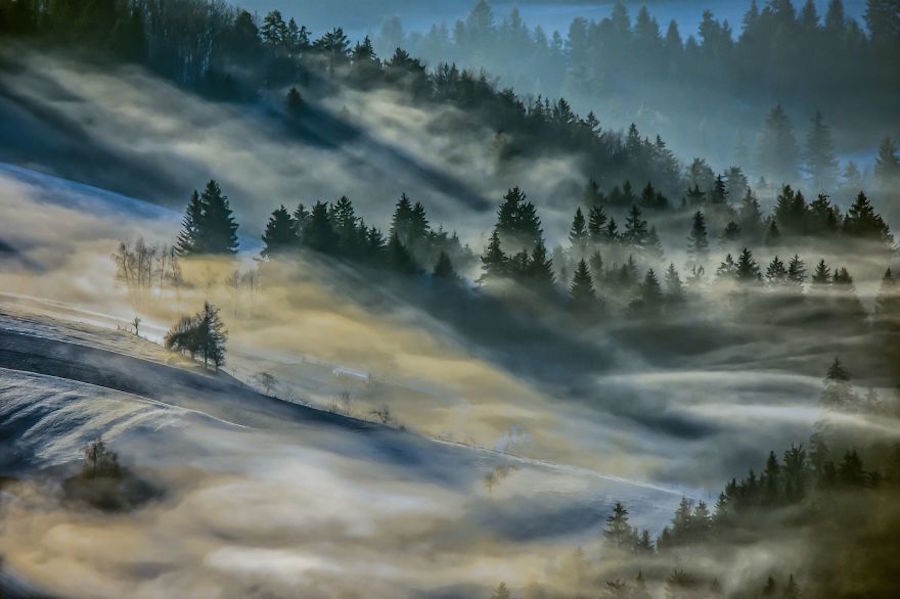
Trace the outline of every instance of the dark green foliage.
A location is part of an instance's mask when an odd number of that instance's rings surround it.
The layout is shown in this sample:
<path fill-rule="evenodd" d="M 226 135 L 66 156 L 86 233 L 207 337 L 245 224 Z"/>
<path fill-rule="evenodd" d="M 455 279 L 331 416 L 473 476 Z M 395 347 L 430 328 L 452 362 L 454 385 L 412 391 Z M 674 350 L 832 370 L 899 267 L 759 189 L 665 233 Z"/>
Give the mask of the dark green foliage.
<path fill-rule="evenodd" d="M 433 270 L 433 274 L 435 278 L 451 281 L 455 281 L 459 280 L 459 277 L 455 271 L 449 256 L 443 251 L 441 251 Z"/>
<path fill-rule="evenodd" d="M 580 259 L 569 288 L 569 294 L 572 307 L 579 311 L 587 311 L 596 306 L 596 297 L 593 285 L 593 281 L 587 264 L 584 259 Z"/>
<path fill-rule="evenodd" d="M 801 285 L 805 282 L 807 274 L 806 271 L 805 264 L 796 253 L 789 263 L 787 273 L 787 278 L 792 284 Z"/>
<path fill-rule="evenodd" d="M 768 282 L 773 285 L 777 285 L 785 283 L 788 278 L 788 271 L 781 259 L 776 255 L 769 264 L 766 269 L 765 277 Z"/>
<path fill-rule="evenodd" d="M 633 299 L 629 305 L 629 309 L 632 314 L 642 316 L 654 316 L 659 314 L 665 299 L 658 279 L 653 269 L 649 269 L 645 275 L 644 279 L 638 289 L 637 296 Z"/>
<path fill-rule="evenodd" d="M 586 250 L 588 239 L 588 230 L 586 226 L 586 221 L 580 207 L 578 207 L 572 221 L 569 233 L 569 240 L 573 248 L 578 255 L 583 255 Z"/>
<path fill-rule="evenodd" d="M 761 280 L 761 275 L 759 265 L 753 257 L 751 250 L 744 248 L 739 256 L 735 270 L 735 276 L 738 281 L 745 282 L 755 282 Z"/>
<path fill-rule="evenodd" d="M 165 337 L 165 347 L 170 350 L 189 354 L 192 359 L 199 354 L 203 359 L 206 368 L 211 362 L 217 371 L 224 364 L 225 356 L 225 344 L 227 340 L 227 333 L 219 315 L 219 309 L 205 301 L 202 311 L 195 315 L 182 317 L 180 321 L 168 331 Z"/>
<path fill-rule="evenodd" d="M 227 197 L 222 192 L 215 180 L 210 180 L 201 195 L 198 196 L 196 191 L 192 194 L 182 223 L 183 227 L 176 244 L 180 256 L 199 255 L 227 255 L 236 253 L 238 248 L 237 233 L 238 225 L 233 216 Z"/>
<path fill-rule="evenodd" d="M 607 230 L 606 229 L 608 221 L 607 216 L 602 207 L 598 206 L 592 206 L 589 211 L 588 228 L 589 236 L 592 243 L 601 243 L 608 240 Z"/>
<path fill-rule="evenodd" d="M 319 201 L 312 207 L 301 237 L 305 245 L 317 251 L 327 254 L 335 253 L 338 247 L 340 239 L 334 228 L 327 204 Z"/>
<path fill-rule="evenodd" d="M 831 270 L 822 258 L 817 265 L 811 279 L 814 284 L 819 285 L 825 285 L 831 283 Z"/>
<path fill-rule="evenodd" d="M 864 193 L 860 192 L 844 218 L 843 231 L 850 236 L 863 239 L 888 243 L 893 243 L 893 238 L 886 223 L 874 210 Z"/>
<path fill-rule="evenodd" d="M 708 236 L 705 219 L 703 213 L 698 210 L 693 217 L 692 227 L 688 239 L 688 254 L 694 262 L 702 264 L 708 258 L 709 248 Z"/>
<path fill-rule="evenodd" d="M 400 239 L 396 231 L 392 231 L 387 243 L 386 254 L 389 267 L 395 271 L 402 274 L 414 274 L 419 270 L 410 252 Z"/>
<path fill-rule="evenodd" d="M 623 504 L 616 502 L 611 513 L 606 519 L 606 524 L 603 531 L 604 538 L 614 547 L 621 550 L 629 549 L 632 541 L 632 528 L 630 525 L 628 511 Z"/>
<path fill-rule="evenodd" d="M 643 247 L 647 244 L 649 232 L 647 221 L 642 218 L 642 212 L 636 205 L 632 205 L 625 223 L 625 231 L 623 235 L 623 240 L 630 245 L 637 247 Z"/>
<path fill-rule="evenodd" d="M 264 245 L 262 252 L 263 257 L 270 257 L 292 251 L 297 249 L 299 242 L 293 219 L 283 205 L 273 212 L 268 222 L 262 238 Z"/>

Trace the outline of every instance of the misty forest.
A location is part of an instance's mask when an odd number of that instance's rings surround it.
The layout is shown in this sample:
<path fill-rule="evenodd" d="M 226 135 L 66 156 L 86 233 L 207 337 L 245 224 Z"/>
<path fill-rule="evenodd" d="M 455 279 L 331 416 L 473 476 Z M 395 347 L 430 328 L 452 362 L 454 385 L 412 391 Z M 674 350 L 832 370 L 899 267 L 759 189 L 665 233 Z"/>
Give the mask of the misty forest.
<path fill-rule="evenodd" d="M 491 0 L 234 0 L 0 0 L 0 598 L 480 598 L 487 599 L 890 598 L 900 590 L 900 238 L 900 0 Z"/>

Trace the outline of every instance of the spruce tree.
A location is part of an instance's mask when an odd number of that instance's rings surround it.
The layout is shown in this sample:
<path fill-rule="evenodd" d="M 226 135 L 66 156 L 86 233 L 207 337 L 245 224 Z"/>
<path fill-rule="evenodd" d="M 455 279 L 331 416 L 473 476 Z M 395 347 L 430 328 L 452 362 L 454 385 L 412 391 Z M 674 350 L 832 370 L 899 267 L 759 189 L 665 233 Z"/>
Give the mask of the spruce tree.
<path fill-rule="evenodd" d="M 604 538 L 615 548 L 621 550 L 629 550 L 632 540 L 632 528 L 629 522 L 629 514 L 627 509 L 620 502 L 616 502 L 611 513 L 607 518 L 603 533 Z"/>
<path fill-rule="evenodd" d="M 577 256 L 583 257 L 587 249 L 588 235 L 588 230 L 586 226 L 586 220 L 580 207 L 577 207 L 569 232 L 569 240 L 572 247 Z"/>
<path fill-rule="evenodd" d="M 797 156 L 797 146 L 790 122 L 782 106 L 778 104 L 770 112 L 766 118 L 764 127 L 760 139 L 757 162 L 759 171 L 781 183 L 791 182 L 796 178 Z"/>
<path fill-rule="evenodd" d="M 888 243 L 892 243 L 893 239 L 888 226 L 881 217 L 875 211 L 865 194 L 860 192 L 844 218 L 843 231 L 847 234 L 858 238 Z"/>
<path fill-rule="evenodd" d="M 769 264 L 766 269 L 765 279 L 772 285 L 778 285 L 784 283 L 788 277 L 788 271 L 784 264 L 777 255 L 776 255 Z"/>
<path fill-rule="evenodd" d="M 675 267 L 671 262 L 665 274 L 666 300 L 671 303 L 676 304 L 684 302 L 684 288 L 678 272 Z"/>
<path fill-rule="evenodd" d="M 436 278 L 449 281 L 455 281 L 459 279 L 459 277 L 455 271 L 449 256 L 446 252 L 442 250 L 439 255 L 433 270 L 433 276 Z"/>
<path fill-rule="evenodd" d="M 624 240 L 632 246 L 643 247 L 646 243 L 649 232 L 647 221 L 643 219 L 641 211 L 637 205 L 632 205 L 625 223 L 625 232 L 623 236 Z"/>
<path fill-rule="evenodd" d="M 508 260 L 501 247 L 501 243 L 498 231 L 496 227 L 492 234 L 488 245 L 484 253 L 481 257 L 482 269 L 483 273 L 481 278 L 484 280 L 492 278 L 496 279 L 504 276 L 508 273 L 507 264 Z"/>
<path fill-rule="evenodd" d="M 188 203 L 182 223 L 182 229 L 177 236 L 176 245 L 176 250 L 179 256 L 185 257 L 187 256 L 205 253 L 200 236 L 200 229 L 203 218 L 203 207 L 198 192 L 194 190 Z"/>
<path fill-rule="evenodd" d="M 589 209 L 588 228 L 590 238 L 593 243 L 600 243 L 606 240 L 606 234 L 607 216 L 601 206 L 594 205 Z"/>
<path fill-rule="evenodd" d="M 273 212 L 268 222 L 262 238 L 264 245 L 262 252 L 262 257 L 271 257 L 275 255 L 296 249 L 298 245 L 298 240 L 295 229 L 293 220 L 283 204 Z"/>
<path fill-rule="evenodd" d="M 806 168 L 811 177 L 814 190 L 818 193 L 830 191 L 834 186 L 837 176 L 838 163 L 836 159 L 830 129 L 825 123 L 821 113 L 817 110 L 812 119 L 806 141 Z"/>
<path fill-rule="evenodd" d="M 811 280 L 815 285 L 823 285 L 831 283 L 831 270 L 822 258 L 817 265 Z"/>
<path fill-rule="evenodd" d="M 886 137 L 880 144 L 876 160 L 875 171 L 876 178 L 878 182 L 883 189 L 888 190 L 900 183 L 900 158 L 898 158 L 898 150 L 896 145 L 890 137 Z"/>
<path fill-rule="evenodd" d="M 222 192 L 215 180 L 210 180 L 200 197 L 203 212 L 198 229 L 199 244 L 203 249 L 202 253 L 215 255 L 224 254 L 236 254 L 238 246 L 237 233 L 238 225 L 235 221 L 227 197 Z"/>
<path fill-rule="evenodd" d="M 532 252 L 527 268 L 527 273 L 529 285 L 537 291 L 543 293 L 548 293 L 553 291 L 555 284 L 552 261 L 548 255 L 544 242 L 541 239 L 535 246 Z"/>
<path fill-rule="evenodd" d="M 307 224 L 304 230 L 302 237 L 304 244 L 317 251 L 327 254 L 334 255 L 338 249 L 339 243 L 339 237 L 334 228 L 327 204 L 320 201 L 315 204 L 310 212 Z"/>
<path fill-rule="evenodd" d="M 801 285 L 805 282 L 807 274 L 805 264 L 800 258 L 799 255 L 795 254 L 788 264 L 787 278 L 792 284 Z"/>
<path fill-rule="evenodd" d="M 397 233 L 392 231 L 388 241 L 386 250 L 388 263 L 391 269 L 399 273 L 408 275 L 415 274 L 418 269 L 416 264 L 412 256 L 406 246 L 401 242 Z"/>
<path fill-rule="evenodd" d="M 709 251 L 709 246 L 708 235 L 704 216 L 702 212 L 698 210 L 694 214 L 691 231 L 688 237 L 688 253 L 692 261 L 701 264 L 706 261 Z"/>
<path fill-rule="evenodd" d="M 588 310 L 595 305 L 596 298 L 591 275 L 585 260 L 581 259 L 578 264 L 569 288 L 569 294 L 572 306 L 577 310 L 582 311 Z"/>

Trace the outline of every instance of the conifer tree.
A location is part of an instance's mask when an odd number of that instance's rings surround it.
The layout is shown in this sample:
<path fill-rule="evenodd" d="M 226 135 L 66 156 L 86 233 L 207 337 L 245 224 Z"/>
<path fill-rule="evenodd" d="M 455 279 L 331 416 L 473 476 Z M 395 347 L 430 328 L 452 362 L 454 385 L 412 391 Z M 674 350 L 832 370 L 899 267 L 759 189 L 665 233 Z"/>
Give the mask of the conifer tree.
<path fill-rule="evenodd" d="M 203 210 L 202 218 L 198 230 L 198 236 L 201 240 L 200 244 L 206 254 L 233 254 L 237 252 L 238 245 L 237 234 L 238 226 L 233 217 L 227 196 L 224 195 L 215 180 L 210 180 L 203 192 L 200 199 Z"/>
<path fill-rule="evenodd" d="M 329 212 L 328 205 L 320 201 L 315 204 L 310 212 L 308 220 L 302 236 L 304 244 L 317 251 L 327 254 L 333 255 L 336 251 L 339 245 L 339 237 L 334 228 Z"/>
<path fill-rule="evenodd" d="M 685 297 L 683 284 L 680 278 L 679 274 L 674 265 L 675 264 L 671 262 L 665 274 L 666 299 L 669 303 L 676 304 L 683 302 Z"/>
<path fill-rule="evenodd" d="M 688 253 L 693 262 L 701 264 L 706 261 L 709 251 L 709 244 L 707 230 L 704 216 L 702 212 L 698 210 L 694 214 L 692 226 L 688 239 Z"/>
<path fill-rule="evenodd" d="M 893 238 L 888 227 L 881 216 L 877 214 L 864 193 L 860 192 L 855 201 L 846 214 L 843 225 L 843 231 L 847 234 L 859 238 L 888 243 L 893 243 Z"/>
<path fill-rule="evenodd" d="M 788 277 L 788 271 L 784 264 L 777 255 L 776 255 L 769 264 L 766 269 L 765 279 L 772 285 L 778 285 L 784 283 Z"/>
<path fill-rule="evenodd" d="M 459 277 L 455 271 L 449 256 L 446 252 L 442 250 L 439 255 L 433 270 L 433 276 L 436 278 L 449 281 L 455 281 L 459 279 Z"/>
<path fill-rule="evenodd" d="M 629 305 L 629 309 L 633 315 L 648 316 L 653 316 L 658 315 L 665 299 L 658 279 L 652 267 L 647 272 L 638 290 L 637 296 Z"/>
<path fill-rule="evenodd" d="M 627 509 L 620 502 L 616 502 L 611 513 L 607 518 L 603 533 L 604 538 L 615 548 L 621 550 L 631 550 L 630 546 L 632 541 L 632 528 L 629 522 L 629 514 Z"/>
<path fill-rule="evenodd" d="M 817 265 L 811 279 L 814 284 L 821 285 L 829 284 L 831 281 L 831 270 L 822 258 Z"/>
<path fill-rule="evenodd" d="M 632 205 L 625 223 L 625 227 L 624 240 L 631 245 L 639 247 L 643 247 L 646 243 L 649 232 L 647 221 L 643 219 L 641 211 L 636 205 Z"/>
<path fill-rule="evenodd" d="M 508 271 L 507 267 L 508 259 L 502 249 L 499 234 L 496 227 L 492 234 L 488 245 L 484 253 L 481 258 L 482 266 L 482 280 L 493 278 L 499 278 L 505 276 Z"/>
<path fill-rule="evenodd" d="M 797 146 L 790 122 L 782 106 L 778 103 L 770 112 L 766 118 L 764 127 L 760 139 L 757 162 L 759 171 L 774 178 L 776 182 L 783 183 L 793 181 L 796 177 L 797 153 Z"/>
<path fill-rule="evenodd" d="M 601 206 L 593 205 L 589 210 L 588 227 L 589 235 L 592 242 L 596 243 L 600 243 L 607 238 L 606 234 L 607 216 Z"/>
<path fill-rule="evenodd" d="M 805 282 L 807 274 L 805 264 L 796 253 L 790 261 L 788 266 L 787 277 L 792 284 L 801 285 Z"/>
<path fill-rule="evenodd" d="M 555 288 L 555 282 L 552 261 L 549 257 L 543 240 L 540 240 L 535 246 L 533 250 L 527 266 L 527 274 L 530 286 L 536 290 L 543 293 L 549 293 Z"/>
<path fill-rule="evenodd" d="M 897 185 L 900 180 L 900 160 L 896 144 L 890 137 L 886 137 L 880 144 L 876 160 L 875 171 L 876 178 L 883 189 L 887 190 Z"/>
<path fill-rule="evenodd" d="M 579 261 L 569 288 L 569 294 L 572 306 L 577 310 L 584 311 L 591 309 L 596 304 L 596 298 L 591 275 L 585 260 L 581 259 Z"/>
<path fill-rule="evenodd" d="M 285 207 L 282 205 L 273 212 L 268 222 L 262 238 L 264 245 L 262 252 L 262 257 L 271 257 L 284 252 L 296 249 L 298 245 L 298 240 L 294 225 L 293 220 Z"/>
<path fill-rule="evenodd" d="M 588 236 L 588 232 L 585 219 L 580 206 L 576 210 L 569 232 L 569 239 L 576 256 L 583 257 L 587 248 Z"/>
<path fill-rule="evenodd" d="M 761 280 L 759 265 L 753 257 L 751 250 L 744 248 L 741 253 L 736 264 L 735 275 L 738 281 L 745 282 L 753 282 Z"/>
<path fill-rule="evenodd" d="M 732 279 L 736 278 L 737 266 L 730 252 L 728 253 L 717 269 L 716 274 L 717 278 L 724 279 Z"/>
<path fill-rule="evenodd" d="M 386 252 L 389 266 L 395 271 L 402 274 L 415 274 L 418 269 L 416 264 L 412 256 L 406 246 L 401 242 L 397 233 L 392 231 L 387 244 Z"/>
<path fill-rule="evenodd" d="M 834 152 L 830 129 L 825 123 L 821 113 L 817 110 L 811 121 L 806 141 L 806 150 L 805 157 L 806 169 L 811 177 L 814 190 L 818 193 L 826 192 L 832 189 L 836 181 L 838 164 Z"/>
<path fill-rule="evenodd" d="M 183 257 L 192 255 L 205 253 L 204 248 L 200 245 L 202 241 L 200 238 L 200 229 L 203 218 L 203 207 L 198 192 L 194 190 L 188 203 L 182 223 L 182 229 L 177 238 L 176 243 L 176 250 L 179 256 Z"/>

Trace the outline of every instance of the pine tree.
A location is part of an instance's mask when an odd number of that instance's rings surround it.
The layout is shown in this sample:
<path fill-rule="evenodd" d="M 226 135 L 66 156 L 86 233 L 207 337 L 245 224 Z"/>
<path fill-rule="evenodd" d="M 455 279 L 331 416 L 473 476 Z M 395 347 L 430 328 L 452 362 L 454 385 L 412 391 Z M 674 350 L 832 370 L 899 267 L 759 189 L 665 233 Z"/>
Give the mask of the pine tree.
<path fill-rule="evenodd" d="M 829 284 L 831 281 L 831 270 L 822 258 L 816 267 L 816 268 L 811 280 L 814 284 L 821 285 Z"/>
<path fill-rule="evenodd" d="M 749 188 L 748 188 L 741 202 L 738 220 L 738 224 L 745 238 L 751 241 L 758 241 L 762 238 L 764 227 L 763 215 L 758 201 Z"/>
<path fill-rule="evenodd" d="M 203 249 L 203 253 L 216 255 L 223 254 L 236 254 L 238 246 L 237 232 L 238 226 L 234 219 L 227 196 L 224 195 L 215 180 L 210 180 L 200 197 L 203 212 L 198 229 L 199 244 Z"/>
<path fill-rule="evenodd" d="M 812 119 L 806 141 L 806 168 L 812 179 L 812 184 L 816 192 L 824 192 L 832 189 L 836 181 L 838 164 L 834 152 L 834 148 L 829 127 L 825 124 L 821 113 L 817 111 Z"/>
<path fill-rule="evenodd" d="M 543 240 L 540 240 L 535 246 L 532 252 L 527 268 L 527 275 L 530 286 L 537 291 L 543 293 L 549 293 L 553 291 L 555 287 L 555 278 L 554 278 L 552 261 L 549 257 Z"/>
<path fill-rule="evenodd" d="M 873 314 L 874 320 L 882 326 L 886 326 L 895 329 L 900 325 L 900 296 L 896 281 L 890 268 L 887 268 L 883 276 L 879 292 L 876 298 Z"/>
<path fill-rule="evenodd" d="M 675 267 L 671 262 L 665 274 L 666 299 L 669 303 L 676 304 L 683 302 L 685 298 L 683 285 L 678 272 Z"/>
<path fill-rule="evenodd" d="M 484 280 L 492 278 L 496 279 L 506 275 L 508 271 L 507 265 L 508 259 L 502 249 L 499 234 L 496 227 L 492 234 L 488 245 L 484 253 L 481 258 L 483 274 L 481 278 Z"/>
<path fill-rule="evenodd" d="M 753 257 L 751 250 L 744 248 L 739 257 L 736 266 L 735 275 L 738 281 L 745 282 L 753 282 L 761 280 L 759 265 Z"/>
<path fill-rule="evenodd" d="M 433 276 L 436 278 L 454 282 L 460 278 L 455 271 L 449 256 L 446 252 L 442 250 L 439 255 L 433 270 Z"/>
<path fill-rule="evenodd" d="M 876 241 L 882 241 L 886 243 L 892 243 L 893 239 L 888 226 L 883 220 L 881 216 L 877 214 L 864 193 L 860 192 L 855 201 L 846 214 L 843 225 L 843 231 L 847 234 L 859 238 Z"/>
<path fill-rule="evenodd" d="M 646 243 L 649 232 L 647 220 L 642 219 L 642 212 L 636 205 L 632 205 L 625 223 L 625 232 L 623 237 L 626 242 L 634 246 L 643 247 Z"/>
<path fill-rule="evenodd" d="M 262 238 L 264 245 L 262 252 L 262 257 L 272 257 L 279 254 L 296 249 L 298 245 L 298 240 L 294 226 L 293 220 L 285 207 L 282 205 L 273 212 L 268 222 Z"/>
<path fill-rule="evenodd" d="M 497 587 L 491 594 L 491 599 L 512 599 L 512 595 L 507 586 L 504 582 L 500 582 Z"/>
<path fill-rule="evenodd" d="M 900 180 L 900 158 L 898 158 L 898 150 L 896 145 L 890 137 L 886 137 L 880 144 L 876 160 L 875 171 L 876 178 L 883 189 L 888 190 L 897 185 Z"/>
<path fill-rule="evenodd" d="M 780 242 L 781 235 L 775 219 L 773 218 L 769 220 L 769 224 L 766 230 L 765 237 L 765 245 L 770 246 L 777 246 Z"/>
<path fill-rule="evenodd" d="M 797 285 L 801 285 L 805 282 L 807 274 L 805 264 L 796 253 L 789 263 L 788 267 L 787 276 L 788 280 L 793 284 Z"/>
<path fill-rule="evenodd" d="M 205 253 L 205 249 L 201 246 L 200 229 L 203 218 L 203 207 L 198 193 L 195 189 L 192 194 L 185 212 L 185 215 L 182 221 L 182 229 L 177 238 L 176 243 L 176 250 L 179 256 L 183 257 L 192 255 Z"/>
<path fill-rule="evenodd" d="M 778 104 L 768 113 L 760 140 L 757 162 L 759 171 L 774 178 L 778 182 L 784 183 L 796 179 L 797 146 L 790 122 L 782 106 Z"/>
<path fill-rule="evenodd" d="M 607 518 L 603 533 L 604 538 L 615 548 L 621 550 L 628 550 L 632 541 L 632 527 L 630 526 L 628 510 L 620 502 L 616 502 L 611 513 Z"/>
<path fill-rule="evenodd" d="M 836 356 L 826 372 L 826 381 L 831 382 L 850 382 L 850 376 L 848 372 L 841 363 L 838 357 Z"/>
<path fill-rule="evenodd" d="M 716 274 L 717 278 L 724 279 L 732 279 L 736 278 L 737 266 L 731 254 L 728 253 L 717 269 Z"/>
<path fill-rule="evenodd" d="M 320 201 L 315 204 L 310 212 L 307 224 L 304 230 L 302 237 L 304 244 L 313 249 L 323 253 L 332 255 L 337 251 L 339 244 L 339 237 L 333 225 L 327 204 Z"/>
<path fill-rule="evenodd" d="M 776 255 L 769 264 L 766 269 L 765 279 L 772 285 L 778 285 L 784 283 L 788 277 L 788 271 L 784 264 L 777 255 Z"/>
<path fill-rule="evenodd" d="M 416 264 L 412 256 L 407 248 L 400 240 L 396 232 L 392 232 L 389 238 L 386 250 L 387 254 L 388 264 L 394 271 L 404 274 L 415 274 L 418 269 Z"/>
<path fill-rule="evenodd" d="M 637 296 L 629 305 L 629 309 L 633 315 L 653 316 L 658 314 L 664 302 L 664 296 L 658 279 L 652 267 L 646 273 L 644 279 L 639 288 Z"/>
<path fill-rule="evenodd" d="M 576 255 L 583 257 L 587 249 L 588 233 L 584 216 L 580 207 L 577 207 L 569 232 L 569 240 Z"/>
<path fill-rule="evenodd" d="M 607 239 L 605 228 L 607 224 L 607 217 L 602 207 L 594 205 L 589 209 L 588 229 L 591 241 L 595 243 L 600 243 Z"/>
<path fill-rule="evenodd" d="M 410 200 L 405 193 L 402 193 L 400 200 L 396 203 L 394 212 L 392 218 L 389 236 L 395 234 L 402 243 L 407 244 L 409 243 L 411 236 L 413 208 Z"/>
<path fill-rule="evenodd" d="M 664 256 L 664 252 L 663 247 L 658 235 L 655 225 L 650 227 L 650 229 L 646 239 L 645 248 L 649 256 L 653 259 L 659 261 L 663 260 Z"/>
<path fill-rule="evenodd" d="M 688 239 L 688 253 L 693 262 L 702 264 L 708 258 L 709 248 L 709 244 L 707 230 L 703 213 L 699 210 L 694 213 L 692 227 Z"/>
<path fill-rule="evenodd" d="M 577 310 L 582 311 L 590 310 L 596 303 L 596 298 L 591 275 L 585 260 L 581 259 L 578 264 L 569 288 L 569 294 L 572 306 Z"/>

